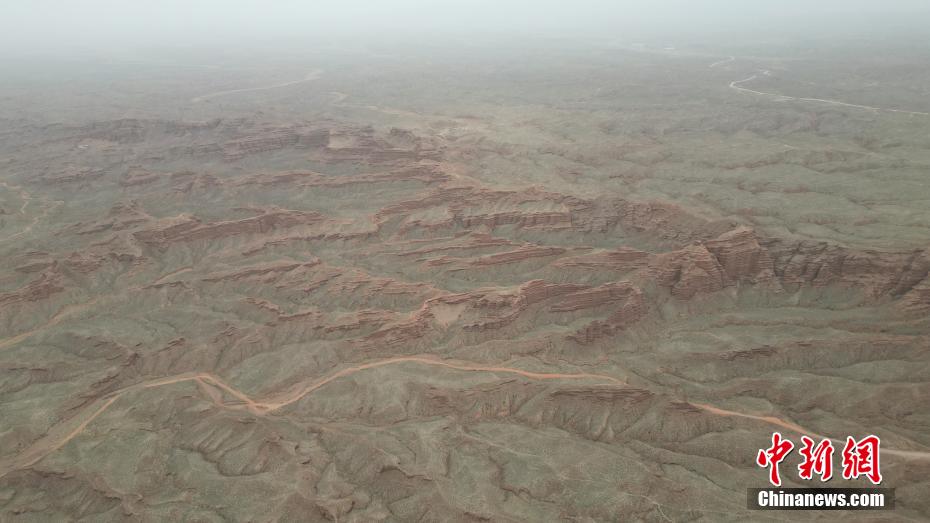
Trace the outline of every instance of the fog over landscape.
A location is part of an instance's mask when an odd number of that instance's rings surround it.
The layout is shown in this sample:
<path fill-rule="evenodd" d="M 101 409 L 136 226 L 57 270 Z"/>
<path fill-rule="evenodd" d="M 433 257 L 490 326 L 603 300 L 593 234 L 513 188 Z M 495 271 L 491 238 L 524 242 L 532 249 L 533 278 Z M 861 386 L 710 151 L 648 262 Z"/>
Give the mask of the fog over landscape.
<path fill-rule="evenodd" d="M 0 6 L 0 521 L 293 521 L 384 522 L 571 521 L 930 521 L 930 78 L 930 4 L 921 0 L 652 1 L 394 0 L 377 2 L 33 0 Z M 759 512 L 750 489 L 859 488 L 883 510 Z M 805 478 L 802 437 L 834 449 L 829 483 L 822 469 Z M 796 445 L 778 464 L 774 432 Z M 865 447 L 879 445 L 870 473 Z"/>
<path fill-rule="evenodd" d="M 220 45 L 233 48 L 278 40 L 329 38 L 362 38 L 378 40 L 455 37 L 487 37 L 536 38 L 600 37 L 605 38 L 648 37 L 679 38 L 749 36 L 764 38 L 780 35 L 805 33 L 808 38 L 837 34 L 875 36 L 905 32 L 921 34 L 930 22 L 930 5 L 921 0 L 821 0 L 816 2 L 800 0 L 739 2 L 734 0 L 660 0 L 652 2 L 637 0 L 502 0 L 348 0 L 340 2 L 233 0 L 166 0 L 158 2 L 130 2 L 115 0 L 37 0 L 5 4 L 0 22 L 0 42 L 21 52 L 33 47 L 66 51 L 86 46 L 100 50 L 106 46 L 131 47 L 137 45 Z"/>

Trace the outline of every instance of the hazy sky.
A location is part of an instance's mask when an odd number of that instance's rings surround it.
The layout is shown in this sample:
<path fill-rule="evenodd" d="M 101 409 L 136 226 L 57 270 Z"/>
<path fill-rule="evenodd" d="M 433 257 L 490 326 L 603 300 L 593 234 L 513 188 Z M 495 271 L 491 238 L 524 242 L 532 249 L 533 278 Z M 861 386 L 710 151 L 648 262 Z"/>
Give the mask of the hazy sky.
<path fill-rule="evenodd" d="M 749 33 L 798 28 L 815 32 L 819 26 L 827 31 L 842 30 L 844 23 L 866 32 L 874 24 L 916 24 L 915 20 L 930 21 L 930 0 L 481 0 L 303 0 L 2 0 L 0 11 L 0 42 L 8 53 L 16 48 L 101 46 L 230 44 L 286 38 L 323 36 L 366 37 L 435 37 L 443 35 L 588 36 L 622 37 L 636 35 Z"/>

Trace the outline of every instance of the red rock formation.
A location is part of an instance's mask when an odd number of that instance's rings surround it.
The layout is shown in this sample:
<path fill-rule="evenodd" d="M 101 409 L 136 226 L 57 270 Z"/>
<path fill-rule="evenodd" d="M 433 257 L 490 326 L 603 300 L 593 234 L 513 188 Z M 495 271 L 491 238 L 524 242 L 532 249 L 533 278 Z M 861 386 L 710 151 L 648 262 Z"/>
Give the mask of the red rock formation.
<path fill-rule="evenodd" d="M 770 255 L 760 244 L 754 230 L 747 227 L 740 227 L 723 234 L 715 239 L 707 241 L 703 245 L 714 255 L 722 267 L 728 283 L 733 283 L 743 281 L 753 283 L 771 282 L 774 278 L 774 267 Z"/>
<path fill-rule="evenodd" d="M 489 234 L 485 233 L 471 233 L 460 235 L 451 242 L 436 246 L 425 247 L 423 248 L 396 252 L 396 254 L 403 257 L 414 256 L 419 256 L 441 252 L 478 249 L 493 247 L 509 246 L 518 245 L 514 242 L 503 238 L 496 238 Z M 431 264 L 437 260 L 430 260 Z"/>
<path fill-rule="evenodd" d="M 554 314 L 569 313 L 609 305 L 613 306 L 620 305 L 605 321 L 595 321 L 580 333 L 575 334 L 589 341 L 622 328 L 640 319 L 644 314 L 646 309 L 642 291 L 628 282 L 615 282 L 596 287 L 574 284 L 553 284 L 538 279 L 522 285 L 516 294 L 503 294 L 485 293 L 481 295 L 472 294 L 471 302 L 473 309 L 485 312 L 480 321 L 464 325 L 464 330 L 480 332 L 499 329 L 512 323 L 531 306 L 553 300 L 546 312 Z"/>
<path fill-rule="evenodd" d="M 689 299 L 696 294 L 716 291 L 722 289 L 727 283 L 723 269 L 714 256 L 703 245 L 695 244 L 679 250 L 659 255 L 651 262 L 647 272 L 650 279 L 662 286 L 670 288 L 671 294 L 680 299 Z"/>
<path fill-rule="evenodd" d="M 549 311 L 555 313 L 569 312 L 592 308 L 626 300 L 639 290 L 629 282 L 614 282 L 597 287 L 577 291 L 563 296 L 549 307 Z"/>
<path fill-rule="evenodd" d="M 542 280 L 532 280 L 522 285 L 519 290 L 515 304 L 519 305 L 532 305 L 550 299 L 568 294 L 577 292 L 588 289 L 586 285 L 572 284 L 555 284 L 546 282 Z"/>
<path fill-rule="evenodd" d="M 236 160 L 248 155 L 290 147 L 296 145 L 300 139 L 297 131 L 293 128 L 280 128 L 260 131 L 245 137 L 229 141 L 222 145 L 224 157 L 228 160 Z"/>
<path fill-rule="evenodd" d="M 164 247 L 172 243 L 216 239 L 245 234 L 255 234 L 267 232 L 276 228 L 318 224 L 324 221 L 323 215 L 315 212 L 307 212 L 287 210 L 274 210 L 254 217 L 238 220 L 208 223 L 204 224 L 194 217 L 184 216 L 174 219 L 172 224 L 162 228 L 139 231 L 133 234 L 140 242 L 155 246 Z"/>
<path fill-rule="evenodd" d="M 99 269 L 105 262 L 107 258 L 103 256 L 89 253 L 82 253 L 74 252 L 62 262 L 61 266 L 68 270 L 83 274 L 89 274 Z"/>
<path fill-rule="evenodd" d="M 613 198 L 602 198 L 591 200 L 570 199 L 565 201 L 572 211 L 572 221 L 574 228 L 581 230 L 590 230 L 605 231 L 615 226 L 619 226 L 628 233 L 645 235 L 652 241 L 682 245 L 695 241 L 710 239 L 731 229 L 735 224 L 729 221 L 710 220 L 688 212 L 674 204 L 658 201 L 639 202 Z"/>
<path fill-rule="evenodd" d="M 23 303 L 40 301 L 48 298 L 53 295 L 64 291 L 62 284 L 60 275 L 50 271 L 42 273 L 37 279 L 32 281 L 20 288 L 10 292 L 0 294 L 0 307 L 14 306 Z"/>
<path fill-rule="evenodd" d="M 608 288 L 611 302 L 615 303 L 620 302 L 620 306 L 605 320 L 597 320 L 576 331 L 570 338 L 580 343 L 585 344 L 591 343 L 598 339 L 616 334 L 617 332 L 627 328 L 642 319 L 647 314 L 647 306 L 643 291 L 628 282 L 619 282 L 606 285 L 596 289 Z"/>
<path fill-rule="evenodd" d="M 301 263 L 274 263 L 263 266 L 251 267 L 237 271 L 203 278 L 202 281 L 212 283 L 231 281 L 237 281 L 274 274 L 289 272 L 299 268 L 306 268 L 313 267 L 320 264 L 319 260 Z"/>
<path fill-rule="evenodd" d="M 804 286 L 823 287 L 835 285 L 862 290 L 870 299 L 882 296 L 902 296 L 926 279 L 930 273 L 930 251 L 899 252 L 859 251 L 821 242 L 787 242 L 772 240 L 764 245 L 772 257 L 775 275 L 784 286 Z"/>
<path fill-rule="evenodd" d="M 480 227 L 493 228 L 504 225 L 517 225 L 521 227 L 566 228 L 572 227 L 572 216 L 566 202 L 575 200 L 562 195 L 535 190 L 513 191 L 493 191 L 468 187 L 441 187 L 430 192 L 417 199 L 399 203 L 385 208 L 376 214 L 376 223 L 382 223 L 394 216 L 408 217 L 418 211 L 438 207 L 442 207 L 447 218 L 429 224 L 418 220 L 408 220 L 405 225 L 405 230 L 421 227 L 433 229 L 459 227 L 469 229 Z M 515 210 L 490 213 L 477 213 L 474 209 L 489 207 L 511 207 L 515 208 L 534 203 L 546 207 L 559 207 L 565 209 L 554 211 L 549 210 L 539 211 Z"/>
<path fill-rule="evenodd" d="M 391 311 L 377 310 L 361 310 L 334 324 L 322 325 L 315 328 L 323 330 L 326 333 L 338 332 L 342 333 L 359 330 L 366 328 L 376 328 L 396 319 L 396 314 Z"/>
<path fill-rule="evenodd" d="M 705 242 L 697 242 L 680 249 L 656 255 L 651 255 L 634 251 L 622 251 L 571 258 L 563 261 L 564 266 L 611 267 L 612 260 L 617 260 L 619 270 L 628 270 L 642 267 L 639 272 L 642 277 L 663 287 L 669 288 L 673 296 L 680 299 L 689 299 L 697 294 L 717 291 L 739 282 L 758 283 L 772 283 L 775 277 L 773 264 L 770 255 L 760 244 L 755 232 L 751 228 L 740 227 Z"/>
<path fill-rule="evenodd" d="M 106 218 L 90 223 L 78 223 L 70 228 L 76 234 L 94 234 L 106 231 L 119 231 L 127 229 L 146 222 L 151 218 L 147 214 L 140 210 L 135 202 L 128 203 L 119 203 L 111 208 Z"/>
<path fill-rule="evenodd" d="M 417 314 L 412 318 L 380 329 L 361 340 L 361 345 L 366 348 L 399 351 L 404 353 L 412 351 L 413 342 L 424 338 L 431 327 L 430 315 L 425 314 Z"/>
<path fill-rule="evenodd" d="M 612 251 L 608 251 L 562 258 L 555 262 L 555 266 L 564 267 L 595 269 L 604 269 L 623 272 L 641 269 L 648 266 L 648 262 L 652 255 L 646 252 L 630 248 L 622 248 Z"/>
<path fill-rule="evenodd" d="M 430 184 L 447 181 L 451 178 L 441 171 L 437 166 L 425 164 L 414 167 L 385 172 L 363 173 L 350 176 L 336 176 L 323 174 L 310 171 L 294 171 L 290 172 L 262 174 L 248 177 L 237 183 L 239 185 L 284 185 L 302 187 L 343 187 L 355 185 L 364 185 L 412 181 Z"/>
<path fill-rule="evenodd" d="M 567 227 L 571 225 L 571 215 L 567 212 L 504 212 L 491 214 L 463 216 L 454 221 L 465 228 L 474 228 L 480 226 L 485 226 L 492 229 L 504 225 L 516 224 L 522 227 L 555 226 Z"/>
<path fill-rule="evenodd" d="M 903 296 L 902 302 L 905 309 L 914 312 L 925 314 L 930 314 L 930 277 L 926 277 L 912 288 Z"/>
<path fill-rule="evenodd" d="M 560 255 L 566 252 L 564 248 L 552 247 L 528 246 L 516 250 L 489 255 L 478 258 L 471 262 L 472 265 L 479 266 L 489 266 L 513 263 L 533 258 L 547 257 Z"/>

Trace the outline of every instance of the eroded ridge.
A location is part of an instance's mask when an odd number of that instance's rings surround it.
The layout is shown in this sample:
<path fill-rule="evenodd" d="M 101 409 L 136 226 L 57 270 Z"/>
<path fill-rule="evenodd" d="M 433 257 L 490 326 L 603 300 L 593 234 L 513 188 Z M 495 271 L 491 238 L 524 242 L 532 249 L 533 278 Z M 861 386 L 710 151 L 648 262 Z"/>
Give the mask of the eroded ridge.
<path fill-rule="evenodd" d="M 535 372 L 504 366 L 489 366 L 463 362 L 445 361 L 432 357 L 411 356 L 391 358 L 348 367 L 285 393 L 271 396 L 263 400 L 255 400 L 210 373 L 195 373 L 155 379 L 130 386 L 109 394 L 95 402 L 70 419 L 55 426 L 43 437 L 18 454 L 0 461 L 0 478 L 13 471 L 31 467 L 78 436 L 97 418 L 124 395 L 142 389 L 149 389 L 188 382 L 214 387 L 238 400 L 231 403 L 223 400 L 221 395 L 207 394 L 217 406 L 235 409 L 243 408 L 255 415 L 261 416 L 276 411 L 301 400 L 315 391 L 336 380 L 363 371 L 385 366 L 412 363 L 469 372 L 484 372 L 496 374 L 512 374 L 531 380 L 591 380 L 601 382 L 598 387 L 605 385 L 627 387 L 626 382 L 610 376 L 600 374 Z M 692 403 L 693 406 L 718 416 L 733 416 L 747 418 L 800 434 L 825 438 L 792 422 L 772 416 L 759 416 L 727 410 L 704 404 Z M 930 459 L 930 452 L 896 450 L 882 448 L 883 454 L 908 459 Z"/>
<path fill-rule="evenodd" d="M 151 389 L 180 383 L 193 382 L 214 387 L 238 400 L 232 403 L 226 402 L 220 396 L 207 393 L 218 406 L 236 409 L 243 408 L 256 415 L 263 415 L 283 408 L 302 399 L 313 392 L 338 379 L 366 370 L 385 366 L 412 363 L 429 366 L 435 366 L 462 371 L 512 374 L 532 380 L 594 380 L 622 386 L 625 382 L 606 375 L 583 373 L 543 373 L 502 366 L 488 366 L 461 362 L 445 361 L 432 357 L 396 357 L 345 368 L 290 392 L 272 396 L 264 400 L 254 400 L 244 393 L 227 384 L 221 379 L 209 373 L 191 373 L 149 380 L 110 393 L 94 402 L 77 415 L 51 428 L 46 435 L 15 456 L 0 460 L 0 477 L 14 471 L 29 467 L 62 447 L 80 434 L 112 405 L 126 394 L 143 389 Z"/>
<path fill-rule="evenodd" d="M 90 97 L 54 117 L 71 83 L 55 91 L 0 91 L 0 301 L 0 519 L 95 520 L 556 521 L 746 519 L 745 488 L 766 481 L 754 458 L 775 432 L 824 438 L 881 436 L 886 485 L 898 488 L 896 516 L 922 521 L 930 512 L 925 499 L 930 427 L 921 415 L 930 358 L 930 252 L 927 247 L 926 118 L 901 118 L 879 107 L 923 107 L 911 89 L 921 76 L 904 78 L 893 63 L 833 62 L 813 56 L 764 59 L 734 43 L 728 57 L 700 49 L 507 56 L 443 65 L 439 49 L 420 59 L 359 56 L 360 67 L 341 67 L 331 55 L 300 61 L 280 56 L 257 69 L 202 68 L 108 69 L 105 105 Z M 780 104 L 759 85 L 822 85 L 842 77 L 851 92 L 872 93 L 868 107 L 825 100 Z M 749 62 L 791 71 L 730 82 Z M 301 79 L 309 64 L 326 65 L 325 76 L 281 83 L 266 78 Z M 882 88 L 856 83 L 878 75 Z M 210 94 L 219 85 L 244 87 Z"/>

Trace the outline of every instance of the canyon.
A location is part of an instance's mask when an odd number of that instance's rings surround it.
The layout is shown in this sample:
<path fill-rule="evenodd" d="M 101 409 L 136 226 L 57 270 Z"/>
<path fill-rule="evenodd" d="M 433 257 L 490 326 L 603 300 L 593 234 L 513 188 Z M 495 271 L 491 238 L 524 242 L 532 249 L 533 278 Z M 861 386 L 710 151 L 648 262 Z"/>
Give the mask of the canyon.
<path fill-rule="evenodd" d="M 790 91 L 822 84 L 829 56 L 774 58 L 727 50 L 711 53 L 610 47 L 588 50 L 484 52 L 480 60 L 401 49 L 410 60 L 387 60 L 372 53 L 301 52 L 268 59 L 275 72 L 220 67 L 167 70 L 135 64 L 108 65 L 106 77 L 74 69 L 75 84 L 36 89 L 13 80 L 0 91 L 0 469 L 0 521 L 613 521 L 744 521 L 759 517 L 746 508 L 746 487 L 767 485 L 754 457 L 777 430 L 792 438 L 880 435 L 885 486 L 897 488 L 895 518 L 917 521 L 930 517 L 930 410 L 930 202 L 927 101 L 914 95 L 907 110 L 893 105 L 908 90 L 889 72 L 888 101 L 850 89 L 847 105 L 810 103 L 836 95 Z M 782 464 L 788 486 L 810 486 L 796 476 L 794 455 Z M 107 100 L 77 88 L 117 85 Z M 881 58 L 863 53 L 849 79 Z M 882 513 L 858 512 L 857 521 L 884 521 Z M 742 81 L 761 69 L 773 74 Z"/>

